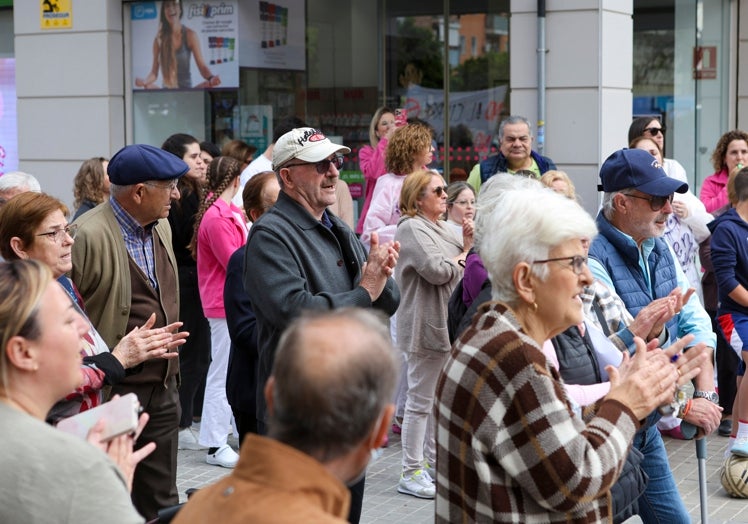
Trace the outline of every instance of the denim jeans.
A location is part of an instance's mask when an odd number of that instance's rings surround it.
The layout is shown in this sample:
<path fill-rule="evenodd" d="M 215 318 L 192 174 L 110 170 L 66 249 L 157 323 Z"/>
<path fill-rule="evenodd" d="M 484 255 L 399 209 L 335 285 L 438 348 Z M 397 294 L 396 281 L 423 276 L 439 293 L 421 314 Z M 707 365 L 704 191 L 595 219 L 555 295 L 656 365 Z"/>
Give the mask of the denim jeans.
<path fill-rule="evenodd" d="M 640 516 L 644 522 L 654 524 L 690 524 L 691 520 L 680 495 L 670 468 L 666 448 L 656 425 L 652 425 L 646 431 L 639 433 L 634 437 L 633 445 L 643 453 L 644 457 L 641 466 L 650 478 L 645 492 L 639 500 Z"/>

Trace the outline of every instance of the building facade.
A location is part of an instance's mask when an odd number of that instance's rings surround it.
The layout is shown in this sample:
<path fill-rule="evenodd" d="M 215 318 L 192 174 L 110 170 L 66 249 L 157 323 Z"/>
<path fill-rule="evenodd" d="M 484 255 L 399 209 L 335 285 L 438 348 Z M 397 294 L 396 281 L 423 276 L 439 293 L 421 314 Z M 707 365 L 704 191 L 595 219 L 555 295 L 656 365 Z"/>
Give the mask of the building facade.
<path fill-rule="evenodd" d="M 0 2 L 0 65 L 14 62 L 17 160 L 9 159 L 0 171 L 18 168 L 38 176 L 44 189 L 67 202 L 72 201 L 72 179 L 83 159 L 111 155 L 125 144 L 139 142 L 158 145 L 173 132 L 186 132 L 219 144 L 236 137 L 263 149 L 277 120 L 293 113 L 354 149 L 343 169 L 355 198 L 361 190 L 356 150 L 367 143 L 371 115 L 379 105 L 406 109 L 409 117 L 425 120 L 434 128 L 438 149 L 438 167 L 447 173 L 455 167 L 466 169 L 495 150 L 497 124 L 507 114 L 523 114 L 535 125 L 536 146 L 571 175 L 588 211 L 597 209 L 597 172 L 606 155 L 626 144 L 628 126 L 633 116 L 658 115 L 668 129 L 665 155 L 680 160 L 695 187 L 712 172 L 709 158 L 719 136 L 731 128 L 748 126 L 748 81 L 739 59 L 748 39 L 745 15 L 748 0 L 419 0 L 404 2 L 389 0 L 245 0 L 128 2 L 120 0 L 66 0 L 30 2 Z M 199 47 L 184 50 L 176 73 L 168 71 L 164 27 L 171 23 L 193 31 Z M 0 122 L 9 122 L 6 103 L 0 106 Z M 11 90 L 0 81 L 0 92 L 7 101 Z M 545 4 L 545 17 L 538 17 L 538 4 Z"/>

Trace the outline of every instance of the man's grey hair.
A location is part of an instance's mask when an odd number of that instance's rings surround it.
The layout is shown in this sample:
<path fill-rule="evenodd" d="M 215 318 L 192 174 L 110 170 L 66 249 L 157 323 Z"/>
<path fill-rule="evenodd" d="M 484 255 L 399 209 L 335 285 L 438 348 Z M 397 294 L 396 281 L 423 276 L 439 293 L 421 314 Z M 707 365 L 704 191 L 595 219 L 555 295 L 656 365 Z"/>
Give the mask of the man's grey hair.
<path fill-rule="evenodd" d="M 269 436 L 324 462 L 344 455 L 361 443 L 371 432 L 392 397 L 398 372 L 386 319 L 362 308 L 344 308 L 325 312 L 307 312 L 291 324 L 280 339 L 274 362 L 272 375 L 275 381 L 268 431 Z"/>
<path fill-rule="evenodd" d="M 5 191 L 10 189 L 23 188 L 32 192 L 41 193 L 41 187 L 39 182 L 33 175 L 20 171 L 4 173 L 0 178 L 0 191 Z"/>
<path fill-rule="evenodd" d="M 506 125 L 512 125 L 522 123 L 527 125 L 529 132 L 529 136 L 533 137 L 532 127 L 528 119 L 523 116 L 517 115 L 512 115 L 501 121 L 498 131 L 498 136 L 499 142 L 503 141 L 504 133 L 504 129 Z"/>
<path fill-rule="evenodd" d="M 632 191 L 632 187 L 612 192 L 604 192 L 601 205 L 601 210 L 604 217 L 609 221 L 611 221 L 615 212 L 614 199 L 615 195 L 619 194 L 628 195 Z"/>

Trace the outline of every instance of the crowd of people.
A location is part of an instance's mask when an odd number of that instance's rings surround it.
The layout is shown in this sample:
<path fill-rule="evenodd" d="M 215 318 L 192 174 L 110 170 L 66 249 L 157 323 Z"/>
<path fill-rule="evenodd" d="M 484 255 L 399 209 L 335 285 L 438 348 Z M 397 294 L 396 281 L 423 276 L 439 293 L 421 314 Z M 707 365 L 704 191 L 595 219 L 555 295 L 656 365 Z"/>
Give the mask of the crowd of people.
<path fill-rule="evenodd" d="M 743 381 L 748 355 L 748 252 L 742 242 L 748 231 L 748 134 L 736 129 L 721 136 L 712 157 L 715 170 L 695 197 L 682 164 L 664 157 L 665 127 L 658 117 L 632 120 L 626 146 L 610 154 L 599 171 L 602 205 L 594 218 L 581 207 L 571 176 L 533 149 L 532 126 L 523 116 L 509 115 L 498 127 L 499 152 L 477 164 L 466 179 L 449 183 L 433 165 L 433 131 L 424 121 L 396 122 L 392 108 L 376 110 L 360 160 L 366 184 L 360 217 L 354 223 L 353 202 L 339 171 L 350 150 L 293 116 L 279 121 L 268 149 L 260 153 L 238 139 L 219 148 L 185 133 L 173 134 L 158 147 L 138 143 L 84 162 L 74 180 L 75 211 L 44 191 L 33 176 L 18 172 L 0 176 L 0 412 L 15 430 L 1 436 L 11 453 L 0 458 L 0 470 L 17 472 L 16 482 L 0 484 L 0 521 L 93 521 L 106 512 L 112 522 L 142 522 L 177 504 L 177 449 L 204 450 L 206 463 L 234 470 L 229 476 L 196 494 L 179 512 L 175 522 L 255 520 L 272 512 L 277 521 L 359 522 L 371 454 L 398 433 L 402 441 L 401 476 L 392 483 L 401 494 L 435 500 L 436 522 L 624 522 L 637 517 L 646 522 L 691 522 L 672 473 L 663 438 L 700 439 L 714 432 L 729 438 L 725 453 L 748 458 L 748 381 Z M 85 442 L 52 426 L 131 392 L 144 412 L 131 432 L 104 439 L 105 421 L 93 426 Z M 53 506 L 29 504 L 29 495 L 50 497 Z M 228 444 L 231 432 L 239 436 L 240 450 Z"/>

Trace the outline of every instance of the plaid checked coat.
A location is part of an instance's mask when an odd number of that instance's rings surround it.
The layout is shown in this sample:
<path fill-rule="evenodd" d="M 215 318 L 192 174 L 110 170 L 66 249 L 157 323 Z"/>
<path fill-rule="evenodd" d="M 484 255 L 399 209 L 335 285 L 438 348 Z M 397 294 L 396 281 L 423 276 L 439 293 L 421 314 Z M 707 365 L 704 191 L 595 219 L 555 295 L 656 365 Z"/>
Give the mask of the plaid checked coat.
<path fill-rule="evenodd" d="M 512 311 L 503 304 L 492 302 L 481 306 L 473 322 L 453 348 L 437 385 L 436 415 L 437 421 L 437 470 L 436 523 L 482 522 L 565 523 L 610 522 L 610 488 L 618 477 L 639 423 L 629 409 L 617 401 L 603 400 L 581 411 L 566 398 L 558 373 L 548 362 L 536 343 L 525 334 Z"/>

